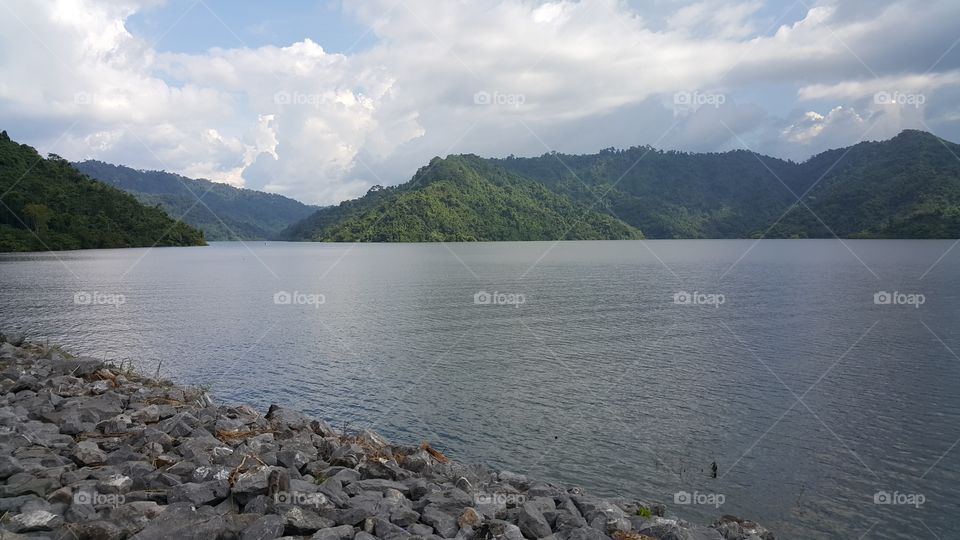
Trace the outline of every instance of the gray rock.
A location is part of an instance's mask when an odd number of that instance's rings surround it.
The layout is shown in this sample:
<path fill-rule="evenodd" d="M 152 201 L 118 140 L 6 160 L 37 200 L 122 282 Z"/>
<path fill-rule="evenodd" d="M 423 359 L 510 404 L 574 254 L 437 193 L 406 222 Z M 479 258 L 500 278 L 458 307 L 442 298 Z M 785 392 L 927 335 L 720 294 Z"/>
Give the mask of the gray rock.
<path fill-rule="evenodd" d="M 307 455 L 297 450 L 283 450 L 277 453 L 277 462 L 282 466 L 299 471 L 309 463 L 309 459 Z"/>
<path fill-rule="evenodd" d="M 12 456 L 8 455 L 0 455 L 0 480 L 5 480 L 13 475 L 24 471 L 24 468 L 18 460 Z"/>
<path fill-rule="evenodd" d="M 227 480 L 213 480 L 208 482 L 198 483 L 186 483 L 172 487 L 168 492 L 167 496 L 169 503 L 184 502 L 189 502 L 195 506 L 209 505 L 213 506 L 224 500 L 230 492 L 229 484 Z"/>
<path fill-rule="evenodd" d="M 438 507 L 434 505 L 430 505 L 425 508 L 421 516 L 421 521 L 434 527 L 438 534 L 445 538 L 450 538 L 454 537 L 459 529 L 456 518 L 452 515 L 446 513 Z"/>
<path fill-rule="evenodd" d="M 398 526 L 406 528 L 420 520 L 420 514 L 408 508 L 402 507 L 394 510 L 390 515 L 390 521 Z"/>
<path fill-rule="evenodd" d="M 552 531 L 548 522 L 540 510 L 535 504 L 528 502 L 522 506 L 519 514 L 518 525 L 523 535 L 529 538 L 544 538 L 551 535 Z"/>
<path fill-rule="evenodd" d="M 574 514 L 568 511 L 563 511 L 558 513 L 555 523 L 555 529 L 558 531 L 566 529 L 573 529 L 585 527 L 589 525 L 578 512 Z"/>
<path fill-rule="evenodd" d="M 156 405 L 149 405 L 136 411 L 130 415 L 131 420 L 138 423 L 144 424 L 157 423 L 160 419 L 160 408 Z"/>
<path fill-rule="evenodd" d="M 266 495 L 270 486 L 270 475 L 275 469 L 271 467 L 263 467 L 261 466 L 239 474 L 235 478 L 232 492 L 237 498 L 243 502 L 257 495 Z M 278 491 L 287 491 L 281 486 L 277 486 Z"/>
<path fill-rule="evenodd" d="M 13 514 L 20 513 L 22 508 L 29 502 L 34 502 L 43 501 L 45 500 L 33 494 L 4 498 L 0 498 L 0 513 L 5 514 Z"/>
<path fill-rule="evenodd" d="M 319 530 L 309 538 L 311 540 L 351 540 L 354 536 L 354 529 L 352 526 L 344 525 L 343 526 L 333 527 Z"/>
<path fill-rule="evenodd" d="M 270 422 L 275 428 L 299 430 L 312 430 L 311 425 L 313 420 L 304 414 L 294 410 L 285 408 L 274 404 L 270 406 L 267 413 L 264 418 Z"/>
<path fill-rule="evenodd" d="M 364 491 L 375 491 L 384 492 L 392 489 L 404 494 L 409 493 L 409 488 L 402 483 L 390 480 L 380 479 L 367 479 L 355 482 L 355 485 L 360 489 Z"/>
<path fill-rule="evenodd" d="M 45 510 L 36 510 L 14 516 L 10 520 L 10 524 L 14 532 L 21 533 L 43 531 L 51 531 L 61 526 L 64 522 L 63 517 Z"/>
<path fill-rule="evenodd" d="M 226 535 L 227 527 L 223 517 L 217 515 L 208 507 L 204 507 L 208 511 L 196 510 L 190 502 L 179 502 L 168 505 L 164 511 L 139 532 L 133 536 L 131 540 L 165 540 L 171 538 L 175 538 L 187 540 L 206 540 L 220 538 Z"/>
<path fill-rule="evenodd" d="M 77 357 L 79 358 L 66 359 L 59 361 L 50 364 L 52 374 L 59 375 L 71 375 L 77 377 L 84 377 L 89 376 L 104 368 L 104 364 L 102 361 L 86 357 Z"/>
<path fill-rule="evenodd" d="M 599 531 L 591 527 L 581 527 L 583 528 L 571 529 L 559 532 L 556 536 L 561 540 L 610 540 L 610 537 Z"/>
<path fill-rule="evenodd" d="M 243 530 L 239 540 L 271 540 L 283 536 L 285 526 L 285 522 L 283 518 L 277 515 L 265 515 L 260 517 L 252 524 Z"/>
<path fill-rule="evenodd" d="M 200 422 L 192 415 L 185 412 L 180 412 L 171 417 L 156 424 L 159 430 L 173 437 L 184 437 L 191 434 L 196 428 L 200 426 Z"/>
<path fill-rule="evenodd" d="M 480 527 L 473 538 L 480 539 L 491 539 L 493 538 L 511 540 L 523 540 L 523 536 L 519 527 L 511 523 L 501 520 L 494 520 L 489 521 Z"/>
<path fill-rule="evenodd" d="M 338 526 L 342 525 L 359 526 L 368 518 L 372 517 L 375 515 L 365 510 L 358 508 L 348 508 L 344 509 L 338 509 L 332 512 L 333 519 Z"/>
<path fill-rule="evenodd" d="M 284 511 L 281 516 L 284 520 L 285 524 L 284 533 L 287 535 L 306 535 L 311 534 L 321 529 L 330 528 L 334 526 L 335 522 L 330 519 L 322 517 L 315 512 L 309 509 L 293 506 Z"/>
<path fill-rule="evenodd" d="M 69 538 L 76 540 L 119 540 L 127 537 L 129 533 L 115 524 L 108 521 L 100 520 L 76 523 L 69 523 L 68 528 L 70 534 Z"/>
<path fill-rule="evenodd" d="M 669 521 L 656 521 L 649 524 L 638 532 L 645 535 L 660 539 L 661 538 L 681 540 L 687 540 L 683 538 L 683 532 L 675 522 Z"/>
<path fill-rule="evenodd" d="M 402 528 L 397 526 L 382 518 L 373 518 L 374 528 L 374 534 L 379 538 L 383 540 L 406 540 L 412 537 L 410 533 Z"/>
<path fill-rule="evenodd" d="M 327 468 L 323 473 L 324 478 L 329 479 L 335 479 L 344 485 L 352 483 L 360 480 L 361 476 L 359 472 L 353 469 L 337 466 Z"/>
<path fill-rule="evenodd" d="M 690 527 L 685 532 L 687 536 L 686 540 L 725 540 L 719 531 L 711 528 L 701 527 Z"/>
<path fill-rule="evenodd" d="M 273 499 L 265 495 L 258 495 L 246 502 L 243 506 L 243 512 L 247 513 L 268 514 L 274 512 L 274 503 Z"/>
<path fill-rule="evenodd" d="M 79 442 L 71 453 L 71 457 L 79 464 L 83 466 L 92 466 L 99 465 L 105 462 L 107 457 L 106 453 L 95 443 L 90 441 Z"/>
<path fill-rule="evenodd" d="M 133 485 L 133 481 L 130 477 L 120 474 L 113 474 L 106 478 L 101 480 L 97 484 L 97 488 L 101 493 L 112 494 L 123 494 L 129 492 Z"/>
<path fill-rule="evenodd" d="M 525 475 L 517 474 L 507 471 L 501 471 L 498 476 L 500 481 L 508 484 L 518 489 L 523 490 L 529 489 L 530 481 Z"/>
<path fill-rule="evenodd" d="M 414 506 L 415 509 L 419 508 L 423 508 L 429 505 L 434 505 L 449 514 L 458 515 L 467 507 L 472 507 L 475 503 L 474 497 L 463 491 L 457 488 L 450 488 L 442 491 L 432 491 L 419 499 Z"/>
<path fill-rule="evenodd" d="M 352 444 L 347 446 L 343 446 L 337 449 L 331 454 L 330 459 L 331 464 L 352 468 L 357 466 L 364 460 L 366 456 L 363 448 L 356 444 Z"/>

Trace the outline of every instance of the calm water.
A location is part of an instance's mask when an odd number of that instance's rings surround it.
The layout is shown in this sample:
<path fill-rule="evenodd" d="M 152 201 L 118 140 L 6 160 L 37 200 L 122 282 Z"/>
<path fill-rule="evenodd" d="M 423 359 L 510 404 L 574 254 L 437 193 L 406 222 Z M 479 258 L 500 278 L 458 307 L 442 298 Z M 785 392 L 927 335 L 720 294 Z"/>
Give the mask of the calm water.
<path fill-rule="evenodd" d="M 725 512 L 756 518 L 785 538 L 960 538 L 960 386 L 960 290 L 960 246 L 938 241 L 651 241 L 419 245 L 218 244 L 207 247 L 92 251 L 0 256 L 0 328 L 59 343 L 84 354 L 131 360 L 152 374 L 162 360 L 162 374 L 183 382 L 210 384 L 218 398 L 264 407 L 274 402 L 295 406 L 343 425 L 375 428 L 400 442 L 429 441 L 453 457 L 583 486 L 595 492 L 664 502 L 682 517 L 703 523 Z M 876 305 L 873 294 L 883 291 L 925 295 L 923 305 Z M 522 295 L 523 305 L 475 304 L 474 294 L 483 291 Z M 686 305 L 673 302 L 680 290 L 723 301 L 721 305 Z M 896 492 L 900 501 L 924 499 L 922 506 L 874 504 L 877 491 Z M 696 492 L 699 502 L 724 501 L 722 506 L 674 504 L 678 491 Z M 280 291 L 299 293 L 291 305 L 273 302 Z M 718 462 L 719 478 L 710 478 L 709 465 Z M 110 304 L 110 295 L 122 295 L 123 305 Z"/>

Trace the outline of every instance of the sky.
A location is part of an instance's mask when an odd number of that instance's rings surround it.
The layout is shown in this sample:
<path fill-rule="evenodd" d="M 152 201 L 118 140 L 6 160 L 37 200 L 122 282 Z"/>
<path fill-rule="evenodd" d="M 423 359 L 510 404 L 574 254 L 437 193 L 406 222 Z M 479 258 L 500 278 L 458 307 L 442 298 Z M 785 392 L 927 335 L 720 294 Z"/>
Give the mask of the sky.
<path fill-rule="evenodd" d="M 0 127 L 16 140 L 72 160 L 96 159 L 143 169 L 158 169 L 286 195 L 313 204 L 332 204 L 362 195 L 370 186 L 402 184 L 433 157 L 467 152 L 487 156 L 536 156 L 549 152 L 592 153 L 604 148 L 649 145 L 664 149 L 711 152 L 742 148 L 797 161 L 828 149 L 892 137 L 904 129 L 921 129 L 960 143 L 960 3 L 955 0 L 690 0 L 470 0 L 334 0 L 269 2 L 214 0 L 0 0 Z"/>

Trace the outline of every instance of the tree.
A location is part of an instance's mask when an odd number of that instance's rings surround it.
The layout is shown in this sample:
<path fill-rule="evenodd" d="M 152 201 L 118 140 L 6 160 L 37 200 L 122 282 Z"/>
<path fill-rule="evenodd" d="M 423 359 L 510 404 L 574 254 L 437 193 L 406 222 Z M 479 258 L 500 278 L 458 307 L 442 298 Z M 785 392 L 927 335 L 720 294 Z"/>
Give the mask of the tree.
<path fill-rule="evenodd" d="M 52 210 L 43 204 L 30 203 L 23 208 L 22 213 L 28 223 L 33 229 L 37 235 L 43 230 L 45 230 L 47 225 L 53 214 Z"/>

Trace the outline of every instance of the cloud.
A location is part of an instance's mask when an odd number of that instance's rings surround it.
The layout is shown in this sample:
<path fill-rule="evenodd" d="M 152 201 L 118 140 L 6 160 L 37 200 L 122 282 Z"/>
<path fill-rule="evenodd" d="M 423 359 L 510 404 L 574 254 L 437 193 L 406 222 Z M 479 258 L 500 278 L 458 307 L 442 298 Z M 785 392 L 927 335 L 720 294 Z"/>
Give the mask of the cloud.
<path fill-rule="evenodd" d="M 548 1 L 482 0 L 468 3 L 378 0 L 346 1 L 345 13 L 371 28 L 373 44 L 356 53 L 330 53 L 314 40 L 288 35 L 289 42 L 259 47 L 216 48 L 191 54 L 161 52 L 127 30 L 125 20 L 154 2 L 75 0 L 46 3 L 12 0 L 1 8 L 12 16 L 0 18 L 0 45 L 13 53 L 0 57 L 0 111 L 13 135 L 75 159 L 91 157 L 147 168 L 157 168 L 282 193 L 316 203 L 331 203 L 361 194 L 373 183 L 401 183 L 432 156 L 469 151 L 485 155 L 538 154 L 548 149 L 589 153 L 603 147 L 648 144 L 707 152 L 743 146 L 798 159 L 828 147 L 854 143 L 863 133 L 892 135 L 903 128 L 929 126 L 960 136 L 960 111 L 946 100 L 955 98 L 960 81 L 960 60 L 952 45 L 960 6 L 950 1 L 893 0 L 855 4 L 827 0 L 785 12 L 757 0 L 728 3 L 711 0 L 657 4 L 656 14 L 617 0 Z M 724 103 L 677 111 L 675 95 L 724 95 Z M 878 92 L 925 95 L 924 105 L 877 102 Z"/>

